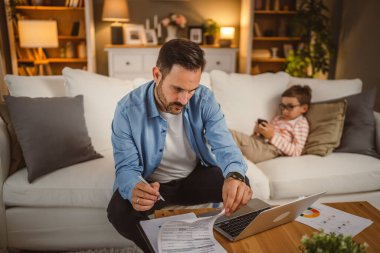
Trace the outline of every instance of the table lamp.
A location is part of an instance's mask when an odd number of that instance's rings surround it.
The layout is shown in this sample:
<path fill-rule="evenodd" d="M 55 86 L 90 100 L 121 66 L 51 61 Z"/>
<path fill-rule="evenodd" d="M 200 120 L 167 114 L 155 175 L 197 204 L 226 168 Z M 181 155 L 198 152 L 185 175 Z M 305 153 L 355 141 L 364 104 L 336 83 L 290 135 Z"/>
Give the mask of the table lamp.
<path fill-rule="evenodd" d="M 40 61 L 34 63 L 39 65 L 40 74 L 43 75 L 43 64 L 48 64 L 48 61 L 43 62 L 42 59 L 44 59 L 44 54 L 41 48 L 57 48 L 59 45 L 58 41 L 57 22 L 56 20 L 18 20 L 18 31 L 19 35 L 20 47 L 25 48 L 38 48 L 38 57 Z"/>
<path fill-rule="evenodd" d="M 222 47 L 230 47 L 234 38 L 235 34 L 235 28 L 233 27 L 221 27 L 220 30 L 220 34 L 219 45 Z"/>
<path fill-rule="evenodd" d="M 103 7 L 102 20 L 105 21 L 114 21 L 114 22 L 111 26 L 111 43 L 114 44 L 123 44 L 123 33 L 122 24 L 119 22 L 128 22 L 129 20 L 129 13 L 127 0 L 105 0 L 104 3 Z"/>

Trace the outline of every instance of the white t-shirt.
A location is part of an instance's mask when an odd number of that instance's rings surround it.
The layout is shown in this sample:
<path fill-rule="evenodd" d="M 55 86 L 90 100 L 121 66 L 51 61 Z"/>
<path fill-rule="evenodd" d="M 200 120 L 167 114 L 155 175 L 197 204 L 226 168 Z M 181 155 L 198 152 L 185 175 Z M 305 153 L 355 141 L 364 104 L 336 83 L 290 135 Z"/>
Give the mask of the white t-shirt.
<path fill-rule="evenodd" d="M 160 112 L 160 115 L 168 122 L 168 126 L 164 148 L 163 157 L 159 166 L 152 174 L 149 179 L 155 182 L 165 183 L 170 181 L 187 177 L 194 169 L 198 162 L 195 153 L 192 149 L 187 137 L 183 123 L 183 118 L 181 113 L 177 115 L 169 113 Z"/>

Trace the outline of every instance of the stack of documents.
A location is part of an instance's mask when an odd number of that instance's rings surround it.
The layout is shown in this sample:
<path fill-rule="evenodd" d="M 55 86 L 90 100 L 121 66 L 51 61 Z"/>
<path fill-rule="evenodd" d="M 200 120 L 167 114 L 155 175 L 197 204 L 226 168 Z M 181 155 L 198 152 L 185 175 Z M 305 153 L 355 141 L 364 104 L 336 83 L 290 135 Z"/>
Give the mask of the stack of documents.
<path fill-rule="evenodd" d="M 202 218 L 197 218 L 194 213 L 190 213 L 155 219 L 142 221 L 139 223 L 154 251 L 159 253 L 174 252 L 212 252 L 219 253 L 226 252 L 222 246 L 215 240 L 213 233 L 213 225 L 218 217 L 224 214 L 224 211 L 215 216 Z"/>

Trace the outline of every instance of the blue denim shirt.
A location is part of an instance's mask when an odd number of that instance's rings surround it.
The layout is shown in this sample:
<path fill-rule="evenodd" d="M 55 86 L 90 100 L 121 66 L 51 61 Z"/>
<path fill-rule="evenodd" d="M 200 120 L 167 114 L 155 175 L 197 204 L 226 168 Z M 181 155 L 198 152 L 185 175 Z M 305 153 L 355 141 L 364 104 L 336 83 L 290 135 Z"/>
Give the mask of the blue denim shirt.
<path fill-rule="evenodd" d="M 167 127 L 167 122 L 160 115 L 154 99 L 154 80 L 134 90 L 121 99 L 117 105 L 112 125 L 112 140 L 116 174 L 114 189 L 118 188 L 122 197 L 131 201 L 133 188 L 139 182 L 138 175 L 142 175 L 145 178 L 149 177 L 159 165 L 162 160 Z M 206 166 L 216 166 L 222 169 L 224 177 L 230 172 L 238 172 L 245 176 L 247 166 L 240 151 L 234 142 L 227 128 L 222 111 L 213 94 L 207 87 L 200 85 L 183 110 L 183 119 L 186 135 L 191 146 L 200 162 Z"/>

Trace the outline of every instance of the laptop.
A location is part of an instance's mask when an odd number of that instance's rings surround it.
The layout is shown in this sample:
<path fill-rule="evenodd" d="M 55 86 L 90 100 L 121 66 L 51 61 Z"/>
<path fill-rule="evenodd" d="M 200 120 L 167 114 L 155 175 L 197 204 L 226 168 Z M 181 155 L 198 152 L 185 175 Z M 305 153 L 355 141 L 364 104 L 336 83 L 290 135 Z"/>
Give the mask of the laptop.
<path fill-rule="evenodd" d="M 246 206 L 241 208 L 232 215 L 228 217 L 226 216 L 222 216 L 215 221 L 214 229 L 231 241 L 237 241 L 275 227 L 292 221 L 295 219 L 318 199 L 326 193 L 322 192 L 320 193 L 314 194 L 307 197 L 304 197 L 283 205 L 273 207 L 261 200 L 257 199 L 251 199 Z"/>

